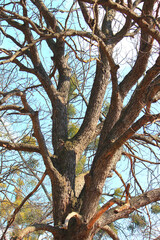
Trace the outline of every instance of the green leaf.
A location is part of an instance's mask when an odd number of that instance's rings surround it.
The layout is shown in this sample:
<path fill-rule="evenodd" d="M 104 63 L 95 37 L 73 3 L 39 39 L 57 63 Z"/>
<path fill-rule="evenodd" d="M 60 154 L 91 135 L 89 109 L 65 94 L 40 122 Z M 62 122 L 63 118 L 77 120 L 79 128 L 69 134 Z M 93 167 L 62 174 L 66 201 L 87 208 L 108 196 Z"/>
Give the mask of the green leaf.
<path fill-rule="evenodd" d="M 77 78 L 75 74 L 71 76 L 70 85 L 69 95 L 68 96 L 69 102 L 78 95 L 77 94 L 75 91 L 77 89 L 77 85 L 79 85 L 79 80 L 78 82 Z"/>
<path fill-rule="evenodd" d="M 133 223 L 138 227 L 142 228 L 146 226 L 146 221 L 144 216 L 142 215 L 137 214 L 133 214 L 132 216 L 131 214 L 132 223 Z"/>
<path fill-rule="evenodd" d="M 4 189 L 5 188 L 8 186 L 4 183 L 0 183 L 0 188 Z"/>
<path fill-rule="evenodd" d="M 29 166 L 33 169 L 36 169 L 37 166 L 38 168 L 39 162 L 37 159 L 32 158 L 30 158 L 27 162 Z"/>
<path fill-rule="evenodd" d="M 84 168 L 84 165 L 86 161 L 86 156 L 82 156 L 82 157 L 79 161 L 76 168 L 76 175 L 78 175 L 82 173 Z"/>
<path fill-rule="evenodd" d="M 106 100 L 105 100 L 103 104 L 102 111 L 103 114 L 106 115 L 107 115 L 110 105 Z"/>
<path fill-rule="evenodd" d="M 36 145 L 36 139 L 30 136 L 26 136 L 22 138 L 22 142 L 28 144 Z"/>
<path fill-rule="evenodd" d="M 24 186 L 24 181 L 20 178 L 18 178 L 17 183 L 19 187 Z"/>
<path fill-rule="evenodd" d="M 79 125 L 78 124 L 70 123 L 69 122 L 68 129 L 68 138 L 72 138 L 78 131 L 79 129 Z"/>
<path fill-rule="evenodd" d="M 68 104 L 67 110 L 68 118 L 73 118 L 75 116 L 76 112 L 76 110 L 73 104 Z"/>
<path fill-rule="evenodd" d="M 155 204 L 153 205 L 152 205 L 151 209 L 152 213 L 156 214 L 160 213 L 160 204 Z"/>
<path fill-rule="evenodd" d="M 99 141 L 99 137 L 98 137 L 88 145 L 87 150 L 92 150 L 93 151 L 97 149 Z"/>
<path fill-rule="evenodd" d="M 114 190 L 114 195 L 117 197 L 122 197 L 123 193 L 123 190 L 120 188 L 118 188 Z"/>

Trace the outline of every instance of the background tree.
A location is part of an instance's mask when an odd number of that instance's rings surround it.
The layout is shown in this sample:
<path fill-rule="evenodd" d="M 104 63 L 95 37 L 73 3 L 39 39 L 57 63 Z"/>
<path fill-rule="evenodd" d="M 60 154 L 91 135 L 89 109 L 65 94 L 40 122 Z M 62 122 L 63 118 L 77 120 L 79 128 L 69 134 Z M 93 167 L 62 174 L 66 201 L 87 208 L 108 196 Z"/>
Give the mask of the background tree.
<path fill-rule="evenodd" d="M 158 0 L 115 0 L 61 1 L 23 0 L 15 1 L 2 0 L 0 4 L 1 34 L 1 92 L 0 106 L 1 116 L 1 181 L 2 185 L 1 211 L 5 208 L 3 203 L 7 200 L 15 209 L 11 216 L 2 215 L 4 231 L 0 239 L 4 239 L 9 228 L 13 229 L 14 222 L 20 220 L 19 224 L 22 230 L 15 233 L 13 239 L 21 239 L 30 233 L 38 231 L 49 232 L 55 240 L 68 239 L 87 240 L 95 238 L 103 238 L 103 230 L 113 239 L 119 239 L 114 229 L 118 219 L 128 218 L 128 226 L 133 230 L 133 224 L 147 228 L 142 232 L 149 239 L 157 235 L 150 216 L 150 212 L 158 213 L 160 196 L 158 164 L 159 164 L 159 145 L 160 141 L 159 130 L 160 66 L 159 45 L 160 41 L 159 10 L 160 6 Z M 28 200 L 35 204 L 31 208 L 31 212 L 35 212 L 34 218 L 26 217 Z M 31 192 L 31 181 L 27 190 L 28 181 L 37 179 Z M 31 226 L 22 225 L 25 217 L 27 224 L 29 218 Z M 122 227 L 126 226 L 126 221 L 118 221 Z M 17 196 L 22 202 L 16 207 Z M 22 180 L 18 188 L 19 173 Z M 152 204 L 150 210 L 146 209 L 148 204 Z M 20 216 L 25 212 L 25 216 L 22 221 Z M 45 194 L 42 198 L 42 190 Z M 112 209 L 113 204 L 117 205 Z"/>

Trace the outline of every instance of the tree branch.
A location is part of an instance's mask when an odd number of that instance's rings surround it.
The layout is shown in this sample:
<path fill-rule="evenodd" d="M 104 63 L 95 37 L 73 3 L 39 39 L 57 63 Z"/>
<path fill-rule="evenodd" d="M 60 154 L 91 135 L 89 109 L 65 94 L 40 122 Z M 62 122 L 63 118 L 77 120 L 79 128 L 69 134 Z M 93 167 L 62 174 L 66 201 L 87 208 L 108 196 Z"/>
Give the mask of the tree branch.
<path fill-rule="evenodd" d="M 92 31 L 94 24 L 94 19 L 92 19 L 92 18 L 88 12 L 87 8 L 85 4 L 86 3 L 81 2 L 83 1 L 78 0 L 79 5 L 81 9 L 83 16 L 86 22 Z"/>
<path fill-rule="evenodd" d="M 112 1 L 113 0 L 98 0 L 97 3 L 103 6 L 107 6 L 116 10 L 120 12 L 125 14 L 132 19 L 138 24 L 141 29 L 145 31 L 160 43 L 160 35 L 159 31 L 153 28 L 150 28 L 150 26 L 143 17 L 139 16 L 129 8 L 125 6 L 123 6 L 117 3 Z M 80 1 L 85 2 L 93 4 L 95 3 L 95 0 L 82 0 Z M 154 1 L 155 3 L 155 0 Z"/>
<path fill-rule="evenodd" d="M 31 0 L 31 1 L 39 10 L 39 11 L 43 16 L 48 26 L 50 26 L 55 33 L 56 29 L 56 26 L 58 29 L 59 31 L 59 27 L 57 25 L 57 22 L 55 17 L 52 12 L 48 10 L 48 9 L 43 2 L 44 1 L 38 0 Z"/>
<path fill-rule="evenodd" d="M 122 97 L 124 98 L 128 92 L 134 85 L 137 81 L 142 75 L 146 69 L 146 68 L 152 47 L 153 40 L 146 31 L 146 29 L 142 29 L 141 33 L 141 37 L 139 50 L 136 61 L 130 72 L 128 73 L 120 84 L 119 86 L 120 88 L 120 92 Z M 148 14 L 152 14 L 154 3 L 154 1 L 150 0 L 150 1 L 149 5 L 147 0 L 147 3 L 145 0 L 144 5 L 142 11 L 144 15 Z M 150 22 L 148 19 L 148 24 L 150 24 Z"/>
<path fill-rule="evenodd" d="M 59 227 L 54 227 L 48 224 L 34 224 L 34 225 L 27 227 L 23 230 L 21 232 L 18 236 L 11 238 L 14 240 L 20 240 L 24 238 L 22 237 L 24 237 L 30 233 L 41 230 L 50 232 L 51 233 L 54 235 L 56 235 L 58 233 L 66 231 L 62 229 L 57 228 Z"/>
<path fill-rule="evenodd" d="M 109 212 L 104 213 L 97 223 L 97 225 L 101 226 L 102 227 L 116 221 L 116 220 L 128 217 L 128 215 L 141 207 L 145 206 L 149 204 L 160 200 L 160 188 L 156 189 L 146 192 L 136 197 L 131 198 L 130 201 L 130 208 L 118 213 L 116 212 L 115 214 L 115 211 L 116 207 L 109 210 L 107 211 Z"/>
<path fill-rule="evenodd" d="M 116 204 L 120 205 L 124 204 L 123 203 L 121 200 L 113 198 L 113 199 L 110 200 L 99 209 L 96 213 L 90 220 L 87 225 L 87 228 L 90 229 L 93 227 L 93 226 L 102 215 L 103 213 L 107 211 L 110 207 L 116 203 Z"/>
<path fill-rule="evenodd" d="M 120 240 L 116 233 L 107 225 L 106 225 L 100 229 L 102 230 L 106 232 L 107 232 L 108 235 L 114 240 Z"/>
<path fill-rule="evenodd" d="M 150 135 L 146 136 L 145 134 L 134 134 L 130 139 L 143 141 L 144 142 L 148 144 L 150 144 L 154 146 L 158 146 L 156 147 L 160 146 L 157 144 L 160 143 L 160 139 L 159 135 L 152 135 L 148 136 Z"/>
<path fill-rule="evenodd" d="M 23 151 L 28 152 L 35 152 L 40 153 L 40 150 L 38 146 L 35 146 L 31 144 L 23 143 L 13 143 L 6 141 L 0 140 L 0 146 L 9 150 Z"/>
<path fill-rule="evenodd" d="M 79 146 L 80 148 L 80 154 L 84 150 L 91 140 L 95 132 L 97 123 L 99 119 L 100 114 L 105 92 L 109 81 L 110 74 L 111 72 L 112 81 L 114 88 L 114 90 L 117 89 L 117 77 L 116 75 L 118 67 L 115 63 L 112 57 L 113 44 L 112 44 L 109 39 L 107 42 L 107 37 L 110 36 L 112 31 L 111 26 L 111 21 L 114 17 L 114 13 L 110 12 L 107 8 L 105 16 L 103 20 L 102 29 L 102 31 L 105 36 L 105 40 L 93 33 L 92 32 L 92 37 L 99 43 L 100 61 L 97 61 L 97 64 L 96 73 L 89 101 L 84 119 L 84 120 L 78 132 L 74 137 L 73 140 L 77 141 L 82 146 Z M 116 91 L 116 95 L 117 97 L 117 93 Z M 76 147 L 78 147 L 78 144 L 77 145 Z"/>
<path fill-rule="evenodd" d="M 1 7 L 0 6 L 0 11 L 6 12 L 10 14 L 11 15 L 15 16 L 15 18 L 19 20 L 19 19 L 30 24 L 33 28 L 33 29 L 38 35 L 43 36 L 44 34 L 43 30 L 42 33 L 33 21 L 32 22 L 30 18 L 23 16 L 20 15 L 12 11 L 6 10 L 5 8 Z"/>

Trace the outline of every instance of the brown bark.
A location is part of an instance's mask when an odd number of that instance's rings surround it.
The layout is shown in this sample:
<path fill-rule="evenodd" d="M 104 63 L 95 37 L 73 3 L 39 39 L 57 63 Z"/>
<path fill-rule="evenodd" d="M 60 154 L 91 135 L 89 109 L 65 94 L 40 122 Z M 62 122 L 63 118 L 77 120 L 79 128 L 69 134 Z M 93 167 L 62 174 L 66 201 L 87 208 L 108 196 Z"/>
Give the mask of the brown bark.
<path fill-rule="evenodd" d="M 133 198 L 127 199 L 130 195 L 126 187 L 126 202 L 115 199 L 110 200 L 97 210 L 106 180 L 111 174 L 124 153 L 123 146 L 129 144 L 128 140 L 140 141 L 150 146 L 159 147 L 159 134 L 150 134 L 152 127 L 147 136 L 145 130 L 140 134 L 136 132 L 149 124 L 160 120 L 160 112 L 152 113 L 151 105 L 159 100 L 160 84 L 160 56 L 153 60 L 154 64 L 149 63 L 154 41 L 160 42 L 160 35 L 157 29 L 157 13 L 153 14 L 156 4 L 156 0 L 144 0 L 140 15 L 134 11 L 141 1 L 135 1 L 133 5 L 130 0 L 126 5 L 122 1 L 88 0 L 78 1 L 85 24 L 91 29 L 87 33 L 78 22 L 82 30 L 67 29 L 67 23 L 74 6 L 68 11 L 65 26 L 56 19 L 56 15 L 48 8 L 42 0 L 30 0 L 36 10 L 31 18 L 26 0 L 20 0 L 19 5 L 21 10 L 16 12 L 16 7 L 11 11 L 7 9 L 7 4 L 0 8 L 0 18 L 13 29 L 24 36 L 23 43 L 18 40 L 0 27 L 2 34 L 16 45 L 19 50 L 0 49 L 3 54 L 0 64 L 12 63 L 19 67 L 21 71 L 33 74 L 39 82 L 37 86 L 43 88 L 47 103 L 51 112 L 51 118 L 50 141 L 52 145 L 48 146 L 41 126 L 40 111 L 34 110 L 34 103 L 29 103 L 27 98 L 28 90 L 35 89 L 34 85 L 29 86 L 23 91 L 16 89 L 5 91 L 5 88 L 0 91 L 0 112 L 28 116 L 32 125 L 32 130 L 37 141 L 37 146 L 12 141 L 0 140 L 0 146 L 7 150 L 21 151 L 41 154 L 51 186 L 53 203 L 52 210 L 54 225 L 40 223 L 30 226 L 22 231 L 14 240 L 23 239 L 27 234 L 41 230 L 50 232 L 56 240 L 80 240 L 91 240 L 96 233 L 101 229 L 105 230 L 114 239 L 119 239 L 107 225 L 119 219 L 126 218 L 131 213 L 139 208 L 160 200 L 160 189 L 155 189 Z M 90 45 L 96 42 L 98 49 L 95 70 L 90 88 L 87 93 L 89 96 L 87 100 L 86 109 L 82 111 L 83 119 L 80 123 L 78 132 L 70 140 L 68 136 L 68 107 L 72 72 L 70 60 L 70 54 L 66 55 L 66 42 L 74 35 L 90 41 Z M 115 46 L 128 34 L 132 31 L 132 27 L 136 29 L 140 28 L 139 45 L 135 61 L 131 69 L 120 83 L 119 78 L 120 66 L 117 65 L 114 50 Z M 82 174 L 82 180 L 77 184 L 76 170 L 76 166 L 89 145 L 99 134 L 99 142 L 92 161 L 87 173 Z M 48 71 L 40 55 L 39 44 L 44 42 L 51 52 L 52 73 Z M 117 12 L 123 13 L 126 18 L 123 25 L 118 31 L 114 33 L 113 24 Z M 105 116 L 101 119 L 102 107 L 108 85 L 112 89 L 109 98 L 109 108 Z M 82 59 L 78 56 L 81 52 L 76 49 L 76 41 L 72 40 L 73 46 L 68 43 L 68 47 L 76 52 L 77 60 Z M 103 7 L 104 14 L 101 26 L 99 22 L 99 6 Z M 135 157 L 133 148 L 129 146 L 130 155 L 126 152 L 125 156 Z M 114 204 L 123 205 L 119 208 L 110 208 Z M 26 197 L 19 207 L 12 220 L 26 200 Z M 125 103 L 125 96 L 129 96 L 129 101 Z M 55 85 L 53 79 L 58 72 Z M 9 221 L 6 231 L 13 221 Z M 49 151 L 49 147 L 53 149 L 53 154 Z M 19 3 L 15 2 L 15 7 Z M 93 14 L 91 18 L 90 10 Z M 33 19 L 38 19 L 38 23 Z"/>

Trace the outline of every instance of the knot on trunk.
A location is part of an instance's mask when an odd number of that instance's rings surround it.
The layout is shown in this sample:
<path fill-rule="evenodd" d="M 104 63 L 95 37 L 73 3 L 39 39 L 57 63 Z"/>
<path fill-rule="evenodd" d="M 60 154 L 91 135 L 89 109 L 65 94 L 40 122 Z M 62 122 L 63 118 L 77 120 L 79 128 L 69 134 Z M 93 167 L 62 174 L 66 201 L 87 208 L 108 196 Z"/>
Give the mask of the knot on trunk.
<path fill-rule="evenodd" d="M 75 212 L 70 212 L 72 213 L 69 213 L 65 220 L 65 222 L 63 226 L 63 228 L 67 229 L 68 227 L 68 229 L 73 227 L 74 226 L 78 225 L 79 226 L 81 225 L 83 221 L 82 217 L 79 213 Z"/>

